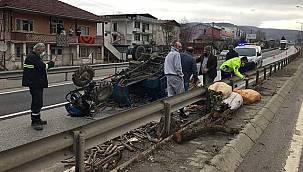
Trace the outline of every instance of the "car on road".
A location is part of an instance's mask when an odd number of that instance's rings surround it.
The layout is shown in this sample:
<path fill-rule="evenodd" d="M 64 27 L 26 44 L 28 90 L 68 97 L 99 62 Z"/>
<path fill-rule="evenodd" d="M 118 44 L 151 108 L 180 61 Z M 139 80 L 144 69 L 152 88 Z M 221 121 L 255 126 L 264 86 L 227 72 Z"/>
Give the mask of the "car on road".
<path fill-rule="evenodd" d="M 235 48 L 235 51 L 238 52 L 240 58 L 241 57 L 245 57 L 245 55 L 248 59 L 248 62 L 254 63 L 256 69 L 257 68 L 262 67 L 263 60 L 262 56 L 261 47 L 257 45 L 240 45 Z"/>

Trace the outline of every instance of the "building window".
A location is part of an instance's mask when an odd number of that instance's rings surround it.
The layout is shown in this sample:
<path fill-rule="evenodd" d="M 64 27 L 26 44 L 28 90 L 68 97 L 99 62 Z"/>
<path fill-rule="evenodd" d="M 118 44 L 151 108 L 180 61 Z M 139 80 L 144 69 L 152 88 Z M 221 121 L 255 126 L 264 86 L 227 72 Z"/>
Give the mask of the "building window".
<path fill-rule="evenodd" d="M 16 30 L 19 31 L 33 31 L 33 20 L 23 19 L 16 19 Z"/>
<path fill-rule="evenodd" d="M 64 30 L 63 24 L 63 20 L 52 18 L 51 20 L 50 33 L 53 34 L 60 34 L 62 30 Z"/>
<path fill-rule="evenodd" d="M 140 30 L 140 22 L 135 22 L 135 28 L 139 28 Z"/>
<path fill-rule="evenodd" d="M 145 30 L 149 30 L 149 24 L 145 23 L 143 23 L 142 26 L 143 32 L 145 32 Z"/>
<path fill-rule="evenodd" d="M 62 48 L 60 47 L 52 47 L 51 50 L 51 54 L 54 55 L 62 55 Z"/>
<path fill-rule="evenodd" d="M 62 49 L 61 48 L 57 50 L 57 54 L 59 55 L 62 55 Z"/>
<path fill-rule="evenodd" d="M 149 42 L 149 36 L 148 35 L 144 35 L 142 38 L 143 41 L 145 42 Z"/>
<path fill-rule="evenodd" d="M 81 35 L 89 35 L 89 27 L 87 26 L 79 26 L 79 28 L 81 31 Z"/>
<path fill-rule="evenodd" d="M 117 23 L 113 23 L 113 29 L 116 33 L 117 31 Z"/>
<path fill-rule="evenodd" d="M 88 57 L 89 56 L 89 52 L 88 47 L 80 47 L 80 57 Z"/>
<path fill-rule="evenodd" d="M 134 40 L 136 41 L 140 41 L 140 34 L 134 34 Z"/>
<path fill-rule="evenodd" d="M 22 49 L 22 47 L 17 46 L 16 49 L 16 57 L 19 58 L 21 57 Z"/>

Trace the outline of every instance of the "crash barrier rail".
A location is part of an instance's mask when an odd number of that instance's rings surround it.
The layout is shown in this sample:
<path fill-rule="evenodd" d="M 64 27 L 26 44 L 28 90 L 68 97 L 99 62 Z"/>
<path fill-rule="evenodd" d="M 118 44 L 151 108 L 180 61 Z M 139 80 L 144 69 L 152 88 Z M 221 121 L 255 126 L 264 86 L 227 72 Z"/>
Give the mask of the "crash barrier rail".
<path fill-rule="evenodd" d="M 115 73 L 116 72 L 118 68 L 122 68 L 130 66 L 128 62 L 123 62 L 121 63 L 115 63 L 103 64 L 99 64 L 91 65 L 93 69 L 93 70 L 110 69 L 115 69 Z M 65 81 L 67 81 L 68 75 L 68 73 L 71 73 L 76 71 L 77 69 L 78 71 L 79 66 L 69 66 L 65 67 L 60 67 L 52 68 L 48 70 L 48 74 L 58 74 L 65 73 Z M 22 77 L 23 71 L 24 70 L 17 70 L 13 71 L 8 71 L 0 72 L 0 79 L 17 78 Z"/>
<path fill-rule="evenodd" d="M 196 102 L 202 100 L 205 92 L 205 88 L 197 88 L 186 93 L 160 100 L 144 106 L 117 114 L 112 116 L 97 120 L 93 122 L 77 128 L 57 134 L 8 150 L 0 152 L 0 171 L 4 171 L 8 170 L 17 171 L 21 169 L 21 166 L 27 163 L 36 164 L 35 161 L 38 161 L 48 156 L 53 157 L 55 156 L 60 157 L 67 157 L 64 155 L 72 154 L 77 151 L 76 157 L 82 157 L 85 149 L 94 146 L 97 142 L 103 142 L 119 136 L 126 132 L 139 127 L 146 123 L 155 120 L 159 120 L 161 116 L 165 116 L 165 129 L 166 133 L 169 133 L 170 125 L 171 112 Z M 76 171 L 83 169 L 83 158 L 77 158 L 77 163 L 80 167 Z M 13 168 L 20 167 L 17 169 Z"/>
<path fill-rule="evenodd" d="M 202 100 L 206 100 L 205 95 L 207 89 L 203 87 L 201 88 L 196 88 L 185 93 L 153 102 L 147 105 L 126 111 L 101 119 L 96 120 L 88 124 L 66 131 L 50 136 L 7 150 L 0 152 L 0 171 L 4 171 L 8 170 L 13 171 L 23 171 L 31 166 L 37 164 L 41 167 L 43 163 L 57 162 L 73 155 L 76 157 L 76 171 L 80 172 L 84 171 L 84 150 L 119 136 L 125 133 L 152 121 L 158 120 L 162 117 L 164 117 L 164 129 L 166 134 L 170 134 L 171 122 L 171 113 L 181 108 Z M 265 73 L 264 78 L 267 78 L 267 68 L 270 74 L 282 68 L 291 62 L 299 53 L 297 53 L 284 59 L 274 62 L 263 67 L 264 73 Z M 250 75 L 256 74 L 255 82 L 258 84 L 260 80 L 260 70 L 250 73 Z M 233 85 L 236 80 L 231 80 Z M 247 87 L 249 83 L 247 80 Z"/>

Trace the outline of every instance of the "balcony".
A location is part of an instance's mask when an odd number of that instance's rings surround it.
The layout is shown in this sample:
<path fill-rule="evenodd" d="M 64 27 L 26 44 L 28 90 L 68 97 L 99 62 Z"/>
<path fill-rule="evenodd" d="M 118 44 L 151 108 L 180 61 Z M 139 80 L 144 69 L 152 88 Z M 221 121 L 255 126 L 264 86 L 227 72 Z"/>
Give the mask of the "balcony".
<path fill-rule="evenodd" d="M 31 33 L 15 32 L 11 32 L 9 35 L 8 33 L 6 39 L 12 42 L 19 43 L 19 42 L 22 43 L 26 42 L 27 43 L 36 43 L 40 42 L 47 43 L 56 44 L 58 39 L 58 38 L 62 41 L 66 40 L 68 44 L 86 44 L 99 45 L 103 45 L 104 43 L 104 37 L 102 36 L 94 36 L 96 37 L 88 36 L 83 36 L 83 38 L 88 39 L 86 38 L 91 38 L 94 40 L 86 43 L 85 41 L 83 42 L 79 41 L 79 37 L 77 36 L 69 36 L 46 34 Z"/>

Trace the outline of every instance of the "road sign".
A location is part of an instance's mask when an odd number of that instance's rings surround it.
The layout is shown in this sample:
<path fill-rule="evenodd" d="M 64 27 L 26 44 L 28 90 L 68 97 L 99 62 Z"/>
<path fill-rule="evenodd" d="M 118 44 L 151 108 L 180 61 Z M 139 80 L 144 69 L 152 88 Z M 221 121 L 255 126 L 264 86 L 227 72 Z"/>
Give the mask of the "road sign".
<path fill-rule="evenodd" d="M 252 39 L 256 39 L 256 34 L 247 34 L 246 37 L 246 39 L 249 39 L 247 40 Z"/>

